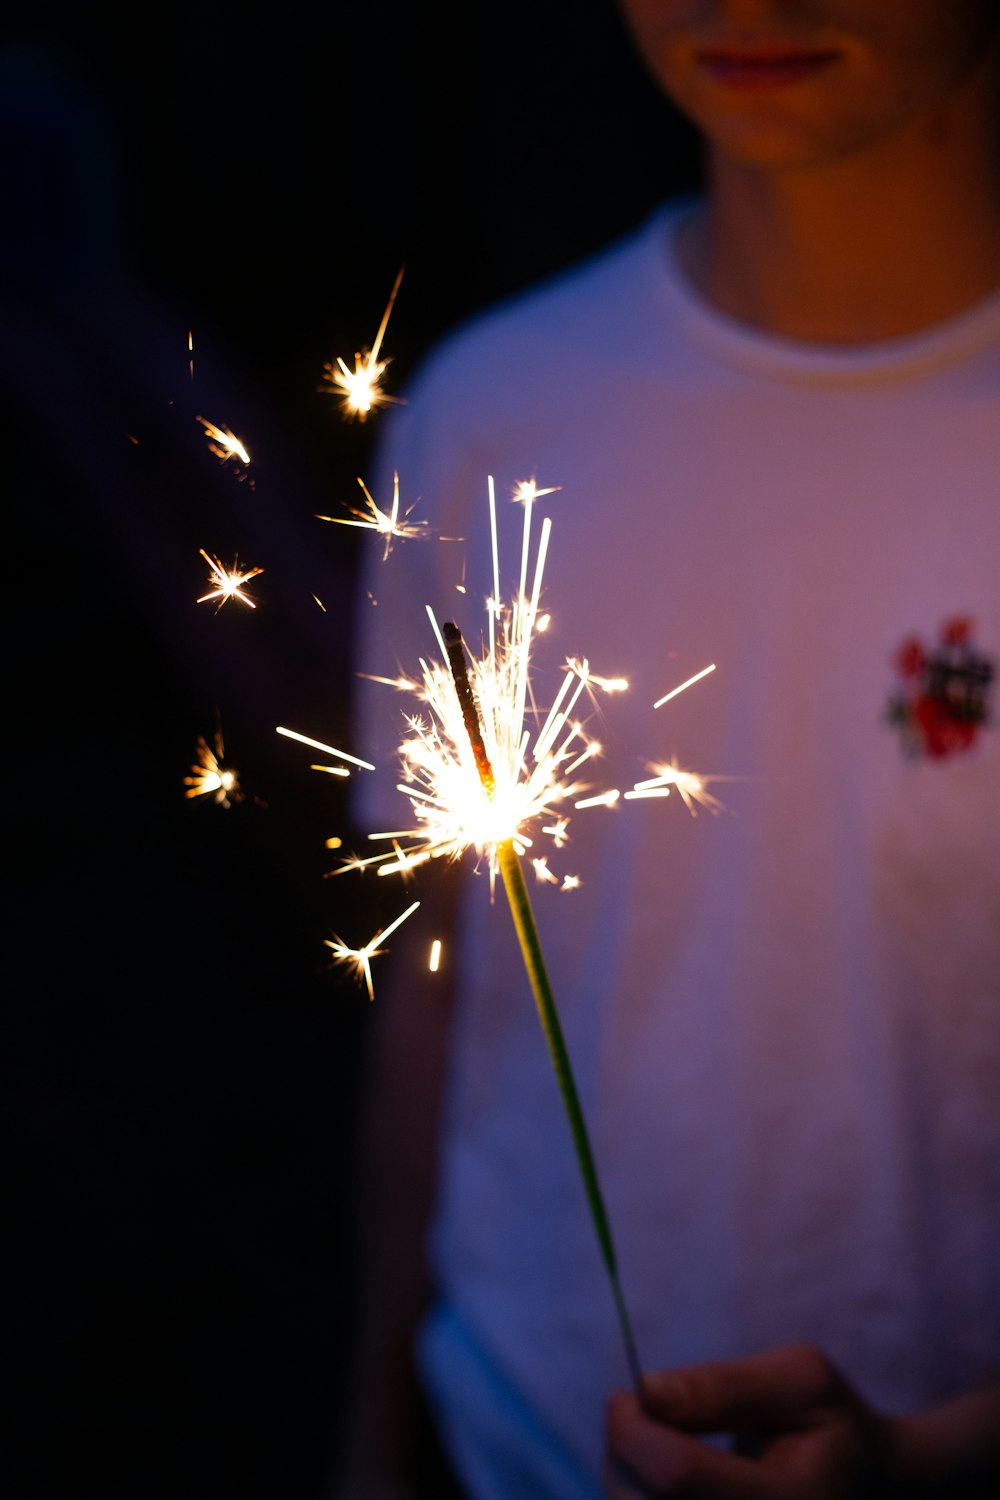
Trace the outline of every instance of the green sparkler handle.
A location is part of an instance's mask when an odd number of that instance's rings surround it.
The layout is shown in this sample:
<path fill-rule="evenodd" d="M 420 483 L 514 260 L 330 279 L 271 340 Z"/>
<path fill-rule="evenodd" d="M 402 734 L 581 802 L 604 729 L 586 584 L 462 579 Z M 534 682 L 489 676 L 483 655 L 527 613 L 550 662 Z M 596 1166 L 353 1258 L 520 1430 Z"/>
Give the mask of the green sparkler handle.
<path fill-rule="evenodd" d="M 611 1286 L 625 1346 L 626 1355 L 636 1395 L 643 1403 L 643 1383 L 634 1337 L 620 1283 L 611 1232 L 585 1122 L 543 957 L 541 946 L 518 856 L 510 840 L 497 845 L 497 858 L 535 1002 L 566 1111 L 600 1248 Z M 455 686 L 480 780 L 487 797 L 494 797 L 496 782 L 484 741 L 478 710 L 467 672 L 461 632 L 453 622 L 443 624 L 443 637 Z"/>
<path fill-rule="evenodd" d="M 590 1209 L 614 1298 L 633 1384 L 641 1402 L 643 1394 L 642 1376 L 634 1337 L 619 1278 L 613 1241 L 584 1117 L 547 972 L 527 889 L 517 853 L 510 841 L 497 845 L 497 858 L 536 1005 L 567 1115 Z"/>

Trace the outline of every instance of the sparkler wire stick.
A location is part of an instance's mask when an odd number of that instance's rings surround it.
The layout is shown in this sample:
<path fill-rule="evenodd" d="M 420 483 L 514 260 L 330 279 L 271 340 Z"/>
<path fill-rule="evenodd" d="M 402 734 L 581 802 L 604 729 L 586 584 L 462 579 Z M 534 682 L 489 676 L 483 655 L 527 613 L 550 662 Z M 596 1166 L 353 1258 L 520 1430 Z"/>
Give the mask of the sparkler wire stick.
<path fill-rule="evenodd" d="M 633 1331 L 622 1291 L 610 1227 L 582 1109 L 518 855 L 511 839 L 496 845 L 497 860 L 520 945 L 522 956 L 570 1127 L 590 1211 L 613 1294 L 634 1389 L 642 1402 L 643 1382 Z M 451 671 L 480 779 L 487 798 L 495 794 L 495 780 L 484 741 L 480 720 L 466 666 L 461 631 L 451 622 L 443 624 L 443 633 Z"/>

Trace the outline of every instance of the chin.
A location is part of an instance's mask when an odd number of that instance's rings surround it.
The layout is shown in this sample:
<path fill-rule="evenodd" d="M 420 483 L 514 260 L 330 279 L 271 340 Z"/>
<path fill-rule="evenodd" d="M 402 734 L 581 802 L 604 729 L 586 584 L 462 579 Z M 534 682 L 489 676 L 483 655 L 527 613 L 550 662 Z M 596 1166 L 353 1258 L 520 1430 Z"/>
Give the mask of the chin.
<path fill-rule="evenodd" d="M 845 132 L 843 138 L 831 139 L 830 134 L 804 120 L 773 118 L 731 117 L 724 121 L 714 120 L 700 124 L 711 153 L 742 166 L 791 171 L 816 169 L 831 165 L 852 154 L 858 143 Z"/>

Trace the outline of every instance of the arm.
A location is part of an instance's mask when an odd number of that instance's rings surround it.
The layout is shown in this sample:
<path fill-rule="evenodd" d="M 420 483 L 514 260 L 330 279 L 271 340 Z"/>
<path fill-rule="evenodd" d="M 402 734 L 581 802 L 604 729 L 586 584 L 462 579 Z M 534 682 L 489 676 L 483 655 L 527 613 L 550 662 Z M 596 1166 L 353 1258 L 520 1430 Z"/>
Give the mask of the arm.
<path fill-rule="evenodd" d="M 444 939 L 446 956 L 455 924 L 459 871 L 450 867 L 433 870 L 421 895 L 422 910 L 399 932 L 383 965 L 372 1013 L 373 1031 L 362 1121 L 359 1343 L 351 1379 L 352 1408 L 343 1437 L 344 1473 L 336 1494 L 344 1500 L 403 1500 L 414 1493 L 421 1424 L 421 1404 L 412 1355 L 413 1335 L 430 1293 L 424 1244 L 434 1199 L 438 1132 L 453 999 L 448 963 L 437 976 L 427 972 L 427 955 L 433 936 Z"/>
<path fill-rule="evenodd" d="M 847 1496 L 940 1495 L 970 1497 L 1000 1478 L 1000 1384 L 970 1393 L 917 1416 L 893 1419 L 874 1414 L 821 1353 L 810 1346 L 792 1346 L 738 1361 L 703 1365 L 645 1376 L 643 1406 L 631 1394 L 617 1393 L 609 1403 L 607 1492 L 611 1500 L 634 1500 L 643 1496 L 711 1496 L 715 1500 L 846 1500 Z M 726 1431 L 736 1434 L 736 1452 L 723 1452 L 700 1441 L 694 1434 Z"/>

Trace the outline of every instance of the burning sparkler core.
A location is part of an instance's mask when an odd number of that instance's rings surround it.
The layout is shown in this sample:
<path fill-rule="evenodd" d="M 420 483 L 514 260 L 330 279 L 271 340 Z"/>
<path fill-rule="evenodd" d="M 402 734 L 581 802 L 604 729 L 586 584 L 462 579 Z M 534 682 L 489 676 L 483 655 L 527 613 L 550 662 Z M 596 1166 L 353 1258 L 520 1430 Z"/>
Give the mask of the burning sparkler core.
<path fill-rule="evenodd" d="M 495 884 L 499 847 L 509 841 L 519 855 L 534 843 L 529 829 L 538 822 L 559 848 L 567 836 L 566 806 L 592 788 L 573 777 L 580 767 L 600 754 L 600 745 L 589 737 L 576 709 L 584 692 L 622 690 L 625 682 L 593 675 L 586 660 L 567 659 L 561 686 L 534 739 L 525 721 L 538 717 L 529 684 L 529 665 L 551 525 L 549 518 L 543 521 L 532 572 L 531 547 L 534 493 L 520 494 L 524 507 L 519 589 L 509 609 L 500 600 L 495 490 L 490 479 L 489 493 L 494 589 L 487 605 L 491 628 L 485 655 L 467 660 L 458 627 L 446 624 L 443 633 L 429 608 L 428 613 L 443 661 L 420 660 L 421 680 L 416 685 L 405 678 L 389 681 L 404 690 L 416 692 L 428 712 L 407 715 L 408 732 L 399 748 L 404 776 L 398 787 L 408 798 L 416 822 L 412 828 L 369 835 L 372 840 L 394 841 L 394 850 L 360 862 L 378 865 L 380 874 L 397 873 L 434 857 L 457 858 L 469 847 L 489 859 L 491 886 Z M 465 703 L 459 704 L 455 686 L 469 672 Z M 491 787 L 487 794 L 480 772 L 482 764 L 490 766 Z M 562 889 L 574 889 L 579 882 L 567 877 Z M 618 792 L 601 793 L 602 800 L 617 800 Z M 552 879 L 542 864 L 538 879 Z M 475 723 L 476 750 L 469 733 Z"/>

